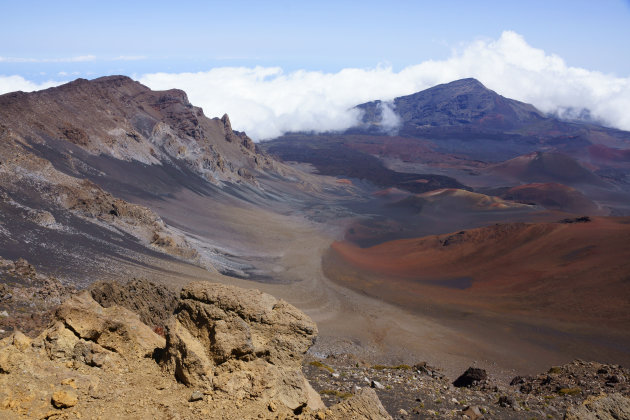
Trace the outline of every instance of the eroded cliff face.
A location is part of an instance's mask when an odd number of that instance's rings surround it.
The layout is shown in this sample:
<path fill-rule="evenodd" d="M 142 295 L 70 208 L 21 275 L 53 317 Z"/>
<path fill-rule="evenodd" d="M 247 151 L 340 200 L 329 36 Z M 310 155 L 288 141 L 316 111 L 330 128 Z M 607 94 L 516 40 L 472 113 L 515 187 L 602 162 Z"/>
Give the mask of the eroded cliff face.
<path fill-rule="evenodd" d="M 150 165 L 174 164 L 183 166 L 211 181 L 217 183 L 224 181 L 253 182 L 253 171 L 273 168 L 275 161 L 258 153 L 252 140 L 244 133 L 233 131 L 228 116 L 210 119 L 206 117 L 201 109 L 192 105 L 183 91 L 175 89 L 164 91 L 153 91 L 125 76 L 108 76 L 89 81 L 80 79 L 62 86 L 28 94 L 17 92 L 0 96 L 0 125 L 8 135 L 17 137 L 30 145 L 51 146 L 63 154 L 73 154 L 71 144 L 93 155 L 103 155 L 130 162 L 135 161 Z M 73 156 L 67 156 L 68 161 L 73 162 Z"/>
<path fill-rule="evenodd" d="M 52 324 L 36 338 L 31 339 L 18 332 L 0 341 L 0 413 L 3 418 L 99 417 L 128 418 L 205 418 L 228 419 L 257 418 L 351 418 L 390 419 L 373 390 L 367 389 L 341 403 L 327 409 L 303 375 L 301 368 L 303 358 L 317 334 L 316 325 L 304 314 L 288 303 L 261 292 L 217 284 L 196 282 L 182 290 L 178 306 L 166 329 L 166 339 L 142 322 L 134 312 L 115 304 L 106 308 L 98 304 L 87 290 L 72 296 L 56 310 Z"/>
<path fill-rule="evenodd" d="M 57 249 L 62 265 L 77 265 L 82 258 L 95 260 L 105 256 L 120 255 L 145 265 L 144 254 L 164 254 L 215 271 L 213 260 L 188 240 L 186 233 L 167 224 L 142 198 L 159 199 L 185 189 L 205 194 L 225 189 L 231 198 L 239 188 L 249 193 L 264 194 L 258 177 L 284 178 L 282 174 L 295 172 L 259 151 L 247 134 L 233 130 L 228 116 L 208 119 L 201 109 L 192 105 L 182 90 L 154 91 L 124 76 L 110 76 L 89 81 L 80 79 L 62 86 L 32 93 L 16 92 L 0 96 L 0 248 L 13 251 L 2 255 L 13 259 L 24 256 L 41 266 L 46 266 L 56 257 L 44 249 Z M 26 243 L 37 244 L 29 248 Z"/>

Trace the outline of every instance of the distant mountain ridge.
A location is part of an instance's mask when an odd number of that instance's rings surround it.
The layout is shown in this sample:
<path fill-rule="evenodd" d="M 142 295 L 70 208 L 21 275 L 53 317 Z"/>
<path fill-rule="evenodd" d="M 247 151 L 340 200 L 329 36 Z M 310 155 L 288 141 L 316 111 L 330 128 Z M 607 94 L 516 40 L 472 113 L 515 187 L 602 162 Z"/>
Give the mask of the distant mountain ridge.
<path fill-rule="evenodd" d="M 441 174 L 475 190 L 492 191 L 498 188 L 513 187 L 521 183 L 558 183 L 576 188 L 604 207 L 626 215 L 630 209 L 623 195 L 630 192 L 630 132 L 606 127 L 591 121 L 562 119 L 557 115 L 545 114 L 533 105 L 505 97 L 472 78 L 465 78 L 387 101 L 378 100 L 357 105 L 355 109 L 363 112 L 357 125 L 343 132 L 322 134 L 302 133 L 289 134 L 261 144 L 262 148 L 285 160 L 312 163 L 323 174 L 352 176 L 371 181 L 380 188 L 403 187 L 390 182 L 388 177 L 367 168 L 366 162 L 379 163 L 391 171 L 420 174 Z M 345 161 L 333 167 L 330 156 L 344 156 Z M 414 192 L 425 192 L 439 187 L 426 185 L 427 190 Z M 607 193 L 592 191 L 593 187 Z M 441 185 L 445 189 L 453 186 Z"/>
<path fill-rule="evenodd" d="M 393 100 L 392 109 L 400 119 L 401 124 L 406 131 L 416 128 L 443 126 L 460 126 L 475 125 L 490 129 L 508 129 L 515 128 L 523 124 L 529 124 L 538 122 L 547 118 L 544 114 L 532 105 L 504 97 L 487 88 L 477 80 L 472 78 L 467 78 L 440 85 L 409 95 L 398 97 Z M 364 112 L 362 119 L 363 124 L 379 126 L 383 120 L 383 101 L 374 101 L 359 105 L 356 107 Z"/>
<path fill-rule="evenodd" d="M 106 155 L 120 160 L 155 165 L 170 164 L 186 168 L 215 184 L 225 181 L 252 181 L 254 171 L 272 168 L 272 161 L 256 153 L 254 142 L 244 133 L 233 131 L 227 114 L 220 118 L 209 118 L 204 115 L 202 109 L 191 104 L 184 91 L 176 89 L 156 92 L 126 76 L 108 76 L 91 80 L 79 79 L 61 86 L 31 93 L 15 92 L 0 96 L 0 124 L 39 148 L 65 152 L 76 146 L 92 155 Z"/>
<path fill-rule="evenodd" d="M 517 143 L 550 143 L 554 148 L 560 143 L 567 142 L 567 146 L 573 149 L 594 144 L 602 144 L 608 147 L 625 149 L 630 142 L 630 132 L 603 126 L 587 117 L 589 112 L 582 110 L 583 118 L 576 118 L 575 113 L 545 114 L 533 105 L 505 97 L 487 88 L 476 79 L 468 78 L 442 84 L 405 96 L 398 97 L 389 102 L 379 100 L 360 104 L 355 107 L 363 112 L 360 123 L 346 131 L 347 134 L 398 134 L 405 137 L 430 138 L 500 139 L 506 140 L 522 138 Z M 530 148 L 526 153 L 537 150 Z M 564 114 L 568 119 L 559 118 Z M 511 147 L 520 146 L 515 143 Z"/>

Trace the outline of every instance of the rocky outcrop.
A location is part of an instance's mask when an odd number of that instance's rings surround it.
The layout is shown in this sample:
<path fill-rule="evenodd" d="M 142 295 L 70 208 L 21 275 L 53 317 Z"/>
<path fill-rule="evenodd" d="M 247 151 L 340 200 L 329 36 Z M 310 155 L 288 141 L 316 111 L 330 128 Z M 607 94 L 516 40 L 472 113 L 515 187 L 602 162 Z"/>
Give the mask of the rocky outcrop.
<path fill-rule="evenodd" d="M 224 114 L 220 121 L 223 123 L 225 134 L 225 141 L 230 142 L 240 143 L 243 147 L 251 152 L 256 152 L 255 144 L 252 139 L 243 132 L 235 131 L 232 128 L 230 120 L 228 115 Z"/>
<path fill-rule="evenodd" d="M 291 305 L 262 292 L 223 285 L 198 282 L 188 285 L 181 293 L 181 301 L 176 311 L 176 315 L 166 330 L 167 345 L 164 366 L 175 374 L 178 380 L 190 386 L 209 388 L 231 395 L 237 395 L 246 398 L 276 400 L 293 410 L 307 406 L 321 409 L 323 405 L 302 374 L 301 367 L 303 356 L 312 344 L 317 332 L 316 326 L 308 317 Z"/>
<path fill-rule="evenodd" d="M 369 388 L 364 388 L 356 395 L 332 407 L 329 414 L 332 418 L 343 419 L 359 419 L 372 420 L 391 419 L 391 418 L 381 403 L 375 391 Z"/>
<path fill-rule="evenodd" d="M 65 208 L 82 217 L 91 221 L 95 220 L 115 226 L 133 235 L 145 243 L 163 252 L 190 260 L 198 260 L 199 255 L 197 251 L 191 247 L 187 240 L 181 235 L 174 233 L 154 211 L 147 207 L 125 201 L 110 194 L 91 181 L 84 179 L 70 185 L 61 183 L 53 187 L 51 193 L 51 199 L 54 199 Z"/>
<path fill-rule="evenodd" d="M 84 291 L 71 297 L 55 311 L 53 324 L 33 340 L 18 332 L 0 341 L 0 418 L 52 418 L 170 418 L 193 419 L 202 418 L 235 420 L 244 418 L 299 419 L 390 419 L 373 390 L 367 389 L 339 404 L 326 408 L 317 393 L 310 387 L 301 370 L 303 356 L 317 334 L 317 327 L 307 316 L 289 304 L 259 291 L 208 283 L 192 283 L 183 290 L 175 314 L 168 325 L 166 340 L 153 332 L 134 312 L 113 303 L 117 302 L 143 310 L 147 309 L 142 294 L 153 286 L 149 283 L 135 281 L 126 286 L 101 284 L 91 292 Z M 92 294 L 110 306 L 104 308 L 92 298 Z"/>
<path fill-rule="evenodd" d="M 156 348 L 164 348 L 165 340 L 140 321 L 137 315 L 127 309 L 116 306 L 104 308 L 94 301 L 86 290 L 64 302 L 55 312 L 52 325 L 32 340 L 18 332 L 0 341 L 0 418 L 48 418 L 58 416 L 67 417 L 70 410 L 76 418 L 82 415 L 104 417 L 154 417 L 141 403 L 133 409 L 128 408 L 141 401 L 143 394 L 150 398 L 154 398 L 148 390 L 166 382 L 152 357 Z"/>
<path fill-rule="evenodd" d="M 164 347 L 164 340 L 156 334 L 146 325 L 141 322 L 138 315 L 124 308 L 115 306 L 104 308 L 92 299 L 89 292 L 85 291 L 72 297 L 58 308 L 55 314 L 57 328 L 65 328 L 74 334 L 79 341 L 92 342 L 112 352 L 128 356 L 151 357 L 155 349 Z"/>
<path fill-rule="evenodd" d="M 551 367 L 547 372 L 531 377 L 524 377 L 518 376 L 512 379 L 510 385 L 517 388 L 522 394 L 547 395 L 552 394 L 580 396 L 598 395 L 604 393 L 620 392 L 630 396 L 630 388 L 627 383 L 630 376 L 630 369 L 617 365 L 611 365 L 594 362 L 586 362 L 579 359 L 565 365 Z"/>
<path fill-rule="evenodd" d="M 136 314 L 124 308 L 116 306 L 104 308 L 92 299 L 88 291 L 83 291 L 63 303 L 55 312 L 53 325 L 46 330 L 33 342 L 33 346 L 39 349 L 53 361 L 58 361 L 73 365 L 84 365 L 106 368 L 115 371 L 125 369 L 130 358 L 134 359 L 151 358 L 156 348 L 164 348 L 164 339 L 155 333 L 146 325 L 141 322 Z"/>
<path fill-rule="evenodd" d="M 16 261 L 6 260 L 0 257 L 0 277 L 3 281 L 0 285 L 0 332 L 0 338 L 6 337 L 17 329 L 32 336 L 39 334 L 50 322 L 55 308 L 63 301 L 76 292 L 74 288 L 63 283 L 57 278 L 40 273 L 25 259 L 19 257 Z"/>
<path fill-rule="evenodd" d="M 167 321 L 172 315 L 177 303 L 177 296 L 175 292 L 165 286 L 156 284 L 144 279 L 133 279 L 127 283 L 113 282 L 101 282 L 95 283 L 90 286 L 90 290 L 92 298 L 101 305 L 106 308 L 116 305 L 121 306 L 130 310 L 137 314 L 142 322 L 153 327 L 164 327 Z"/>
<path fill-rule="evenodd" d="M 564 418 L 566 420 L 618 420 L 630 418 L 630 398 L 617 394 L 606 396 L 604 393 L 603 395 L 591 397 L 584 401 L 582 405 L 575 407 L 571 407 L 567 412 Z"/>

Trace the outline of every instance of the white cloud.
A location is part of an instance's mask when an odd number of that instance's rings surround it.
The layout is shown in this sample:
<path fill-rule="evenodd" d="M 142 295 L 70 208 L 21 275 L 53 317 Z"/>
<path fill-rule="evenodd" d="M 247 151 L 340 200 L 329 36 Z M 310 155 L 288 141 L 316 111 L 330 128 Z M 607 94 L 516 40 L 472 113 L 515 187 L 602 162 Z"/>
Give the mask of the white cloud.
<path fill-rule="evenodd" d="M 396 114 L 394 109 L 393 102 L 379 102 L 378 106 L 380 107 L 381 111 L 381 125 L 384 131 L 392 135 L 396 134 L 400 125 L 400 117 Z"/>
<path fill-rule="evenodd" d="M 256 139 L 271 138 L 287 131 L 304 130 L 327 131 L 347 128 L 355 122 L 356 114 L 348 109 L 357 104 L 376 99 L 388 100 L 460 78 L 473 77 L 504 96 L 532 103 L 545 112 L 562 112 L 567 109 L 590 109 L 592 117 L 622 129 L 630 130 L 630 77 L 621 78 L 594 71 L 569 66 L 559 57 L 528 45 L 521 35 L 511 31 L 505 31 L 498 40 L 481 40 L 470 43 L 453 53 L 450 58 L 440 61 L 426 61 L 395 72 L 392 68 L 381 66 L 371 69 L 348 68 L 335 73 L 326 73 L 314 71 L 298 71 L 287 73 L 276 67 L 232 68 L 215 68 L 207 72 L 170 74 L 166 73 L 145 74 L 139 80 L 153 89 L 181 88 L 187 92 L 192 103 L 203 107 L 207 116 L 220 116 L 227 111 L 235 129 L 243 130 Z"/>
<path fill-rule="evenodd" d="M 567 65 L 562 58 L 531 46 L 517 33 L 508 30 L 495 40 L 480 40 L 472 42 L 453 52 L 449 59 L 438 61 L 429 60 L 403 69 L 397 72 L 390 67 L 380 66 L 371 69 L 347 68 L 335 73 L 301 70 L 288 73 L 277 67 L 222 67 L 199 73 L 156 73 L 142 75 L 139 80 L 153 89 L 181 88 L 187 92 L 192 103 L 202 107 L 207 116 L 218 116 L 229 113 L 234 129 L 245 131 L 256 140 L 274 137 L 289 131 L 319 131 L 342 130 L 354 124 L 358 115 L 350 109 L 357 104 L 377 99 L 389 101 L 398 96 L 407 95 L 432 86 L 462 78 L 473 77 L 504 96 L 531 103 L 543 111 L 563 115 L 579 115 L 583 108 L 589 108 L 591 117 L 618 128 L 630 130 L 630 76 L 620 77 Z M 33 83 L 19 76 L 0 76 L 0 93 L 18 90 L 30 91 L 53 86 L 62 82 Z M 49 59 L 49 61 L 82 61 L 95 60 L 96 56 L 82 56 L 66 59 Z M 116 59 L 142 58 L 121 56 Z M 0 57 L 0 61 L 17 60 Z M 395 117 L 384 108 L 385 113 L 390 117 Z"/>
<path fill-rule="evenodd" d="M 30 92 L 40 90 L 59 85 L 66 82 L 60 81 L 48 81 L 40 83 L 37 83 L 29 81 L 20 76 L 4 76 L 0 75 L 0 95 L 8 92 L 21 91 Z"/>

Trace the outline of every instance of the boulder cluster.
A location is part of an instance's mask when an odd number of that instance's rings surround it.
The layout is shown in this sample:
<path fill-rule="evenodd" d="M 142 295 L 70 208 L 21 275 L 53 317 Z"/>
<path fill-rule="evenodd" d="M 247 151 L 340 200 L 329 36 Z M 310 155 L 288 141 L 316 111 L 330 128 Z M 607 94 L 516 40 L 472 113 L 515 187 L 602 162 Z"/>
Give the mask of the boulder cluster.
<path fill-rule="evenodd" d="M 33 340 L 18 332 L 0 341 L 0 418 L 108 417 L 145 418 L 219 418 L 223 419 L 250 418 L 362 418 L 375 419 L 390 418 L 372 389 L 367 389 L 334 406 L 326 407 L 302 373 L 303 357 L 317 335 L 317 327 L 311 319 L 290 304 L 259 291 L 202 282 L 193 282 L 182 290 L 173 314 L 162 331 L 146 325 L 135 312 L 102 297 L 107 288 L 101 285 L 99 293 L 84 291 L 72 296 L 55 311 L 52 324 Z M 107 308 L 94 300 L 94 296 L 107 303 Z"/>

